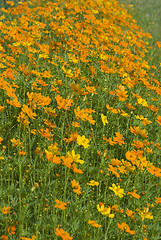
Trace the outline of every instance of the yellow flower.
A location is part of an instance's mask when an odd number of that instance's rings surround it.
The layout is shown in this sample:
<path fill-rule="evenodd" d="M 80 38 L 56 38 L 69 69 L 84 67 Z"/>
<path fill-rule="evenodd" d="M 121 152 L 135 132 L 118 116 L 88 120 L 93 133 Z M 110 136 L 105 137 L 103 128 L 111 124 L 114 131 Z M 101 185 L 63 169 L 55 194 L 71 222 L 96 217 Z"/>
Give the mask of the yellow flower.
<path fill-rule="evenodd" d="M 101 117 L 103 125 L 108 124 L 107 117 L 108 116 L 106 116 L 102 114 L 101 113 Z"/>
<path fill-rule="evenodd" d="M 92 180 L 88 183 L 87 184 L 87 185 L 96 186 L 100 185 L 99 184 L 99 182 Z"/>
<path fill-rule="evenodd" d="M 110 214 L 111 210 L 111 209 L 109 206 L 108 208 L 104 206 L 104 204 L 103 203 L 99 203 L 98 205 L 97 203 L 97 209 L 101 214 L 106 216 L 110 218 L 113 218 L 114 216 L 114 214 Z"/>
<path fill-rule="evenodd" d="M 77 162 L 81 164 L 85 163 L 84 162 L 84 161 L 80 159 L 80 155 L 79 154 L 75 154 L 75 152 L 73 149 L 71 152 L 67 152 L 67 155 L 71 157 L 73 161 Z"/>
<path fill-rule="evenodd" d="M 124 194 L 124 189 L 121 189 L 120 186 L 117 186 L 114 184 L 111 185 L 113 186 L 108 188 L 113 191 L 114 191 L 115 195 L 120 197 L 121 199 L 125 193 Z"/>
<path fill-rule="evenodd" d="M 147 102 L 144 98 L 143 100 L 141 97 L 137 99 L 138 104 L 141 104 L 143 106 L 148 106 Z"/>
<path fill-rule="evenodd" d="M 82 145 L 84 148 L 88 148 L 89 146 L 88 142 L 89 144 L 89 141 L 84 135 L 82 136 L 79 135 L 77 138 L 77 141 L 78 145 Z"/>
<path fill-rule="evenodd" d="M 47 154 L 54 155 L 59 155 L 59 151 L 57 150 L 61 150 L 56 146 L 59 144 L 55 143 L 53 144 L 55 145 L 51 144 L 48 148 L 48 150 L 45 149 L 45 151 Z"/>

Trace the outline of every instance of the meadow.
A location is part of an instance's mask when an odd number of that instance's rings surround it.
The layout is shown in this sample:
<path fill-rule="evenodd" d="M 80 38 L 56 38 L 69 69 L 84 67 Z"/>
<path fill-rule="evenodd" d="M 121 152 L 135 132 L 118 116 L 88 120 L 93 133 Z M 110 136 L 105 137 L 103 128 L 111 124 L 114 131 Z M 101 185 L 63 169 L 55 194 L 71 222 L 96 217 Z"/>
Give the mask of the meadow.
<path fill-rule="evenodd" d="M 151 34 L 143 30 L 136 21 L 132 7 L 114 0 L 85 0 L 69 1 L 59 0 L 55 1 L 37 0 L 30 1 L 4 1 L 0 10 L 0 162 L 0 239 L 5 240 L 124 240 L 161 240 L 161 103 L 161 82 L 160 78 L 161 58 L 161 40 L 157 29 L 153 39 Z"/>

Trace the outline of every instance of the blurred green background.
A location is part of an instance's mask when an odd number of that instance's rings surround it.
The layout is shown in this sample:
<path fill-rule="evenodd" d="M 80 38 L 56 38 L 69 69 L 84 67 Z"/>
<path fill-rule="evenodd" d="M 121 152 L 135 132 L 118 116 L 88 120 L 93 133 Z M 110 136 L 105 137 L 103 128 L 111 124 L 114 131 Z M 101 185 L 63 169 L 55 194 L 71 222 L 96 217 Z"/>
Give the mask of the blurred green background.
<path fill-rule="evenodd" d="M 119 0 L 120 3 L 126 6 L 126 7 L 132 15 L 135 20 L 137 21 L 138 25 L 142 27 L 144 31 L 144 32 L 148 32 L 152 35 L 152 39 L 149 41 L 152 43 L 156 43 L 156 41 L 161 41 L 161 0 Z M 127 7 L 130 5 L 134 5 L 132 6 L 132 10 L 131 12 L 131 7 Z"/>

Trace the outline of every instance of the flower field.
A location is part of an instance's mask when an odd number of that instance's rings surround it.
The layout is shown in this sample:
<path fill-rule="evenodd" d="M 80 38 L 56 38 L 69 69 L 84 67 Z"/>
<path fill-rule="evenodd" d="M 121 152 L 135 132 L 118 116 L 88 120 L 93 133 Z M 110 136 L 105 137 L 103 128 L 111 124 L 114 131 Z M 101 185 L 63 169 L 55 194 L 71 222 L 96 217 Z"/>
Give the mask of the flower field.
<path fill-rule="evenodd" d="M 161 92 L 160 69 L 161 42 L 157 41 L 152 47 L 149 42 L 152 37 L 149 33 L 145 33 L 125 8 L 116 0 L 80 0 L 74 1 L 52 0 L 19 1 L 21 2 L 6 1 L 8 7 L 0 9 L 0 161 L 0 239 L 5 240 L 108 240 L 116 239 L 121 240 L 161 240 Z"/>

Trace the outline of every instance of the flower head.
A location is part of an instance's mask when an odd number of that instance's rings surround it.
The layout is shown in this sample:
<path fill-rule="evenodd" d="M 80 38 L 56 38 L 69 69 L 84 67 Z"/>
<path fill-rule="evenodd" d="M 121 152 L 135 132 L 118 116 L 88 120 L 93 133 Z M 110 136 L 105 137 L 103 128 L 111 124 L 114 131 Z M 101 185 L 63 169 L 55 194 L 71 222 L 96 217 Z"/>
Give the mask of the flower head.
<path fill-rule="evenodd" d="M 90 142 L 89 141 L 84 135 L 82 136 L 79 135 L 77 138 L 77 141 L 78 145 L 81 145 L 85 148 L 87 148 L 91 145 L 87 144 Z"/>
<path fill-rule="evenodd" d="M 120 197 L 121 199 L 125 193 L 124 194 L 124 189 L 121 189 L 119 185 L 117 186 L 114 184 L 111 185 L 113 186 L 108 188 L 113 191 L 114 191 L 115 195 Z"/>

